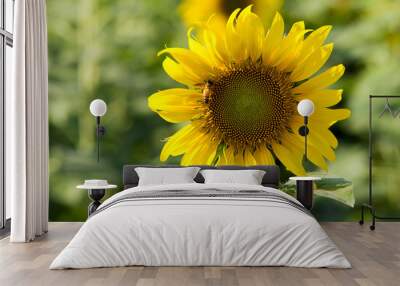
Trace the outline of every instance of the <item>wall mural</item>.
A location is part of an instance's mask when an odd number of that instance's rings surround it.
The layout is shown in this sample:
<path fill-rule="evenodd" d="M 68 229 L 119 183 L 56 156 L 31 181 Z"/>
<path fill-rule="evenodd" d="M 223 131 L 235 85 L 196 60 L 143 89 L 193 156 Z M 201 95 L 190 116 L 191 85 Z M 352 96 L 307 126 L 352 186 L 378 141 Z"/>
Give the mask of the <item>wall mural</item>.
<path fill-rule="evenodd" d="M 386 0 L 375 1 L 255 0 L 47 0 L 49 58 L 50 199 L 50 221 L 84 221 L 89 201 L 87 194 L 74 188 L 86 179 L 104 179 L 121 187 L 122 164 L 209 164 L 213 165 L 236 164 L 278 164 L 281 168 L 282 190 L 291 193 L 294 186 L 287 183 L 289 176 L 319 172 L 336 178 L 316 183 L 316 198 L 313 211 L 318 220 L 359 220 L 359 205 L 368 200 L 368 94 L 400 94 L 398 67 L 400 60 L 400 1 Z M 375 123 L 374 164 L 374 203 L 384 217 L 400 214 L 399 176 L 397 172 L 400 160 L 400 150 L 396 144 L 400 139 L 400 129 L 390 116 L 383 116 Z M 106 101 L 108 110 L 101 122 L 108 131 L 101 141 L 101 158 L 97 163 L 95 121 L 89 110 L 89 104 L 95 97 Z M 302 98 L 314 101 L 315 112 L 309 117 L 308 160 L 304 160 L 304 137 L 298 134 L 304 119 L 298 114 L 297 105 Z M 383 110 L 386 101 L 376 102 L 376 117 Z M 400 102 L 392 101 L 392 111 L 400 109 Z M 118 191 L 107 191 L 106 197 Z"/>
<path fill-rule="evenodd" d="M 306 171 L 303 166 L 304 138 L 297 132 L 303 124 L 303 119 L 297 112 L 297 103 L 303 99 L 311 99 L 317 107 L 309 122 L 310 130 L 308 152 L 310 161 L 326 171 L 328 166 L 325 160 L 335 160 L 335 154 L 333 150 L 338 144 L 337 140 L 329 129 L 333 124 L 350 116 L 349 109 L 330 109 L 341 100 L 342 90 L 328 88 L 344 74 L 344 66 L 340 64 L 332 67 L 319 74 L 314 76 L 327 61 L 333 49 L 333 43 L 324 44 L 332 26 L 324 26 L 314 30 L 306 29 L 303 21 L 295 22 L 285 35 L 284 21 L 281 15 L 277 12 L 269 29 L 265 31 L 263 21 L 252 11 L 250 6 L 242 10 L 237 9 L 230 15 L 225 27 L 213 23 L 215 16 L 201 25 L 196 34 L 191 28 L 188 32 L 188 49 L 180 48 L 168 48 L 161 51 L 158 55 L 168 55 L 163 62 L 164 71 L 174 80 L 187 86 L 187 88 L 176 88 L 159 91 L 149 98 L 149 107 L 170 123 L 191 122 L 169 138 L 162 149 L 160 159 L 165 162 L 169 156 L 182 156 L 181 165 L 205 164 L 214 165 L 262 165 L 275 164 L 276 157 L 289 171 L 297 175 L 305 175 Z"/>

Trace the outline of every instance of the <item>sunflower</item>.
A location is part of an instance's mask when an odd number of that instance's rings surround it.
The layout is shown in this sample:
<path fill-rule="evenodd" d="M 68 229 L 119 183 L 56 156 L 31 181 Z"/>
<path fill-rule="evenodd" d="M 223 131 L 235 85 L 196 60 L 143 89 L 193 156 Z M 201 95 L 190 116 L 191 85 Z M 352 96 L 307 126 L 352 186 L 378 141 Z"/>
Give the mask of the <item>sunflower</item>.
<path fill-rule="evenodd" d="M 227 20 L 233 11 L 237 8 L 244 8 L 254 3 L 254 10 L 264 21 L 269 22 L 277 11 L 280 9 L 283 4 L 283 0 L 184 0 L 179 7 L 179 11 L 185 24 L 188 26 L 194 25 L 200 22 L 207 21 L 212 14 L 214 18 L 213 24 L 221 27 L 225 26 Z"/>
<path fill-rule="evenodd" d="M 314 102 L 315 110 L 309 121 L 308 159 L 317 166 L 327 170 L 327 160 L 333 161 L 338 141 L 329 129 L 335 122 L 350 117 L 350 111 L 346 109 L 329 109 L 341 100 L 342 89 L 327 89 L 344 74 L 344 65 L 333 66 L 320 73 L 315 75 L 328 59 L 333 49 L 333 43 L 324 44 L 332 26 L 323 26 L 313 31 L 305 29 L 304 21 L 296 22 L 285 35 L 284 31 L 284 20 L 277 12 L 270 27 L 266 32 L 260 18 L 252 12 L 250 6 L 241 11 L 237 9 L 231 14 L 223 31 L 215 31 L 215 26 L 206 24 L 198 31 L 199 38 L 193 34 L 193 29 L 188 29 L 188 49 L 180 48 L 165 48 L 158 55 L 167 55 L 163 62 L 164 71 L 172 78 L 187 87 L 163 90 L 151 95 L 148 100 L 149 107 L 167 121 L 173 123 L 189 123 L 168 138 L 160 154 L 160 160 L 165 161 L 171 156 L 182 156 L 181 165 L 209 164 L 214 165 L 241 165 L 274 164 L 277 159 L 290 171 L 298 176 L 306 173 L 303 166 L 304 138 L 297 132 L 303 123 L 303 118 L 296 111 L 297 103 L 303 99 L 310 99 Z"/>

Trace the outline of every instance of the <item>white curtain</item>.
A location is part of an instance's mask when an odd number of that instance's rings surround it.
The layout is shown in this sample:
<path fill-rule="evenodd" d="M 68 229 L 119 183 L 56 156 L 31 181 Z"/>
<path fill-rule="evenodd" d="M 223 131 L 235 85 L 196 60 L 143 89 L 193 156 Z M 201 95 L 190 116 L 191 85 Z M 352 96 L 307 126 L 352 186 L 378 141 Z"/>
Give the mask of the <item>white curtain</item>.
<path fill-rule="evenodd" d="M 11 231 L 10 242 L 27 242 L 46 232 L 48 228 L 48 74 L 47 51 L 47 32 L 45 0 L 17 0 L 15 4 L 14 58 L 13 91 L 10 98 L 6 98 L 6 186 L 11 189 Z"/>

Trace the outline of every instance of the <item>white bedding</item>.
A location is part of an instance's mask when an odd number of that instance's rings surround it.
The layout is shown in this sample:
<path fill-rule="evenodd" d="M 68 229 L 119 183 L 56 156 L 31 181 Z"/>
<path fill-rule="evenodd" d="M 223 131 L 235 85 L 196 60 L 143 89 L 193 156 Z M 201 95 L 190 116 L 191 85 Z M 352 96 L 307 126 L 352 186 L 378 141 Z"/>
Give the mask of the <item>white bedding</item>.
<path fill-rule="evenodd" d="M 280 266 L 350 268 L 350 264 L 313 217 L 288 204 L 254 198 L 208 198 L 189 197 L 184 198 L 159 198 L 125 201 L 111 205 L 88 219 L 65 249 L 61 252 L 51 264 L 50 269 L 104 267 L 135 265 L 156 266 L 192 266 L 196 265 L 233 266 Z M 296 200 L 278 190 L 261 186 L 230 184 L 193 184 L 135 187 L 116 194 L 101 205 L 100 209 L 112 201 L 134 192 L 174 190 L 196 190 L 201 191 L 206 189 L 229 190 L 261 190 L 283 196 L 298 204 Z"/>

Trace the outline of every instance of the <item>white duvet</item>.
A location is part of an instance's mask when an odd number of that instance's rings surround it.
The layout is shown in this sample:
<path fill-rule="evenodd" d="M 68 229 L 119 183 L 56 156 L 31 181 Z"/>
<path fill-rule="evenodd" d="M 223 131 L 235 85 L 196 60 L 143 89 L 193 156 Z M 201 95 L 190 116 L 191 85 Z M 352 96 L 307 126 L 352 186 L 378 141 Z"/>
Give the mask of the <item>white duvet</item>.
<path fill-rule="evenodd" d="M 111 206 L 88 219 L 72 240 L 51 264 L 49 269 L 105 267 L 136 265 L 155 266 L 279 266 L 351 268 L 350 264 L 313 217 L 288 204 L 252 198 L 199 198 L 157 198 L 134 201 L 124 201 Z M 281 195 L 299 204 L 296 200 L 278 190 L 261 186 L 230 184 L 181 184 L 172 185 L 137 187 L 120 192 L 104 202 L 100 207 L 105 206 L 112 200 L 133 192 L 173 190 L 202 190 L 212 188 L 220 190 L 263 190 Z"/>

